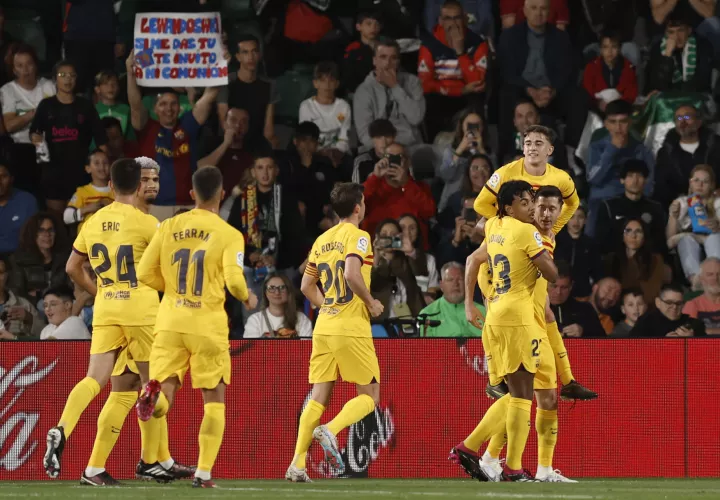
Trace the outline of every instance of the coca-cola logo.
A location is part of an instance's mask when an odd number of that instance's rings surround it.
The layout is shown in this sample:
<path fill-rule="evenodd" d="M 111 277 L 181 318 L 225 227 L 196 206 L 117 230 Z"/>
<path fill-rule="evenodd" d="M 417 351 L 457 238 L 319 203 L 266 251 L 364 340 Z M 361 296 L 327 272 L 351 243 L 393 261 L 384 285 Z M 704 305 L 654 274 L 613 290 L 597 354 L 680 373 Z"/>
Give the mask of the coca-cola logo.
<path fill-rule="evenodd" d="M 29 441 L 32 433 L 40 418 L 40 412 L 27 412 L 21 411 L 10 413 L 14 406 L 28 387 L 41 381 L 53 370 L 57 363 L 57 359 L 45 367 L 38 369 L 40 363 L 36 356 L 27 356 L 18 363 L 11 369 L 6 371 L 4 367 L 0 365 L 0 405 L 6 394 L 10 397 L 9 401 L 0 411 L 0 454 L 0 469 L 11 471 L 19 469 L 29 458 L 37 446 L 37 440 Z M 6 447 L 6 442 L 12 435 L 16 436 L 10 445 Z"/>

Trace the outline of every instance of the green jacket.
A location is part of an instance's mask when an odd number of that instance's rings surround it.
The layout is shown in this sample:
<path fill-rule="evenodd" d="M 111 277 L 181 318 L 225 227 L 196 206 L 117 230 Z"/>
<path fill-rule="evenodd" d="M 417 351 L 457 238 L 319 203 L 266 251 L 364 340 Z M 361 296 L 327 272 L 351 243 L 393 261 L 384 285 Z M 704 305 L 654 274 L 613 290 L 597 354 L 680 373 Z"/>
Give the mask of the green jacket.
<path fill-rule="evenodd" d="M 443 296 L 423 309 L 420 314 L 430 315 L 429 320 L 437 320 L 441 321 L 441 325 L 437 327 L 423 327 L 421 330 L 421 336 L 428 337 L 481 337 L 482 331 L 475 327 L 466 320 L 465 315 L 464 303 L 454 304 L 449 303 Z M 485 307 L 479 304 L 475 303 L 476 307 L 485 314 Z"/>

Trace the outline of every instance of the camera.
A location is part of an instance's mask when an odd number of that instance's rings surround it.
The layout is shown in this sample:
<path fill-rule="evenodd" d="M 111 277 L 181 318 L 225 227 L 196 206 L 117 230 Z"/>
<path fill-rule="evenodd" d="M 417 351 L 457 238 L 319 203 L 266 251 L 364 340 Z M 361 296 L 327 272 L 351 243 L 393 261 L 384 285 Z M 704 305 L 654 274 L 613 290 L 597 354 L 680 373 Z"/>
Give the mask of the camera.
<path fill-rule="evenodd" d="M 387 154 L 385 157 L 387 158 L 391 166 L 393 165 L 400 166 L 401 166 L 402 162 L 402 155 L 396 154 Z"/>
<path fill-rule="evenodd" d="M 383 237 L 378 239 L 378 249 L 389 249 L 398 250 L 402 248 L 402 238 L 398 236 L 392 237 Z"/>
<path fill-rule="evenodd" d="M 469 123 L 468 122 L 467 127 L 468 132 L 475 132 L 479 131 L 480 127 L 480 124 L 478 123 Z"/>

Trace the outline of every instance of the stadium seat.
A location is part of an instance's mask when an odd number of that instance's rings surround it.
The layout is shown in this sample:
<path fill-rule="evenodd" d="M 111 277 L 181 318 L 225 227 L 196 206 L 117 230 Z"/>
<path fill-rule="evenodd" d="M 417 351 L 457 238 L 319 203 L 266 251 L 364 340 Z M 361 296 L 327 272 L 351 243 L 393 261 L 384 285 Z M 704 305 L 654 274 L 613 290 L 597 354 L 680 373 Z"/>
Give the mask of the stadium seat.
<path fill-rule="evenodd" d="M 309 65 L 297 64 L 274 81 L 281 100 L 275 106 L 275 123 L 291 126 L 297 126 L 300 105 L 302 101 L 310 97 L 314 94 L 314 89 L 312 81 L 313 68 Z"/>
<path fill-rule="evenodd" d="M 389 338 L 388 332 L 384 326 L 379 324 L 373 324 L 372 327 L 372 336 L 375 338 Z"/>

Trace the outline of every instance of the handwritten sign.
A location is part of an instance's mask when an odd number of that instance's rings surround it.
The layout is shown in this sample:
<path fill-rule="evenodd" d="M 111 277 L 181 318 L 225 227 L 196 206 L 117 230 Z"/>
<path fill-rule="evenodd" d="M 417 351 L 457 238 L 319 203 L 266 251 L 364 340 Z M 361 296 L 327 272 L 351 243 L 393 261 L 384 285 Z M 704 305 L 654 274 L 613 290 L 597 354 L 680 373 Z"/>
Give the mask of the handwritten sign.
<path fill-rule="evenodd" d="M 202 87 L 228 85 L 228 71 L 227 62 L 223 57 L 221 21 L 220 14 L 216 13 L 138 13 L 135 20 L 134 43 L 135 59 L 134 69 L 138 85 L 150 87 Z"/>

